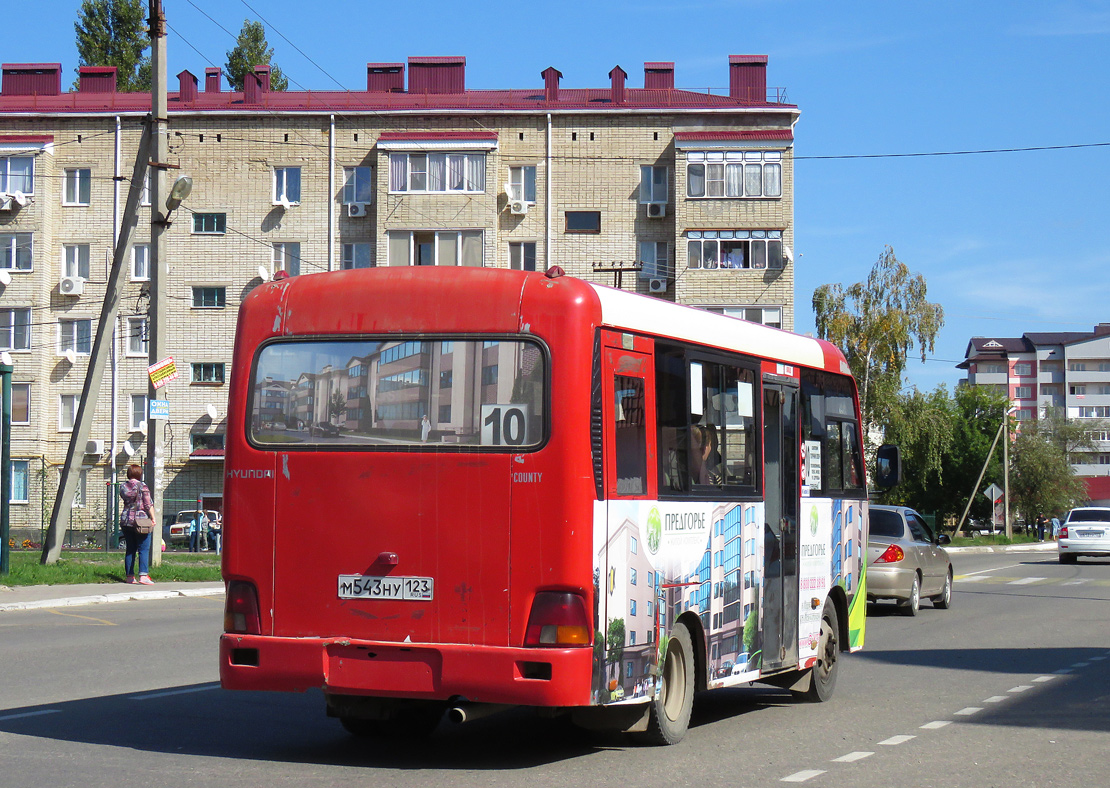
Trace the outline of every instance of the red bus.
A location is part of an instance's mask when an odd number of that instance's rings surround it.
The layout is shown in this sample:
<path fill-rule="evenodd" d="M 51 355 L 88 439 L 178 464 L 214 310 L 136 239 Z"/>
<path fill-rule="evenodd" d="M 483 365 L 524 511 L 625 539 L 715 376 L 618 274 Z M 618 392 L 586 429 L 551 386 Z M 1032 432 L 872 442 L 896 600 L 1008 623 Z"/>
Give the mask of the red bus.
<path fill-rule="evenodd" d="M 219 662 L 223 687 L 242 690 L 324 691 L 328 713 L 360 735 L 431 730 L 444 715 L 459 721 L 513 705 L 565 711 L 581 726 L 637 731 L 656 743 L 675 743 L 686 733 L 695 690 L 767 681 L 822 701 L 835 687 L 838 652 L 864 645 L 867 508 L 856 389 L 841 352 L 826 342 L 582 281 L 553 268 L 545 274 L 491 269 L 406 267 L 354 270 L 291 278 L 258 287 L 245 299 L 239 315 L 230 397 L 226 450 L 224 575 L 228 594 Z"/>

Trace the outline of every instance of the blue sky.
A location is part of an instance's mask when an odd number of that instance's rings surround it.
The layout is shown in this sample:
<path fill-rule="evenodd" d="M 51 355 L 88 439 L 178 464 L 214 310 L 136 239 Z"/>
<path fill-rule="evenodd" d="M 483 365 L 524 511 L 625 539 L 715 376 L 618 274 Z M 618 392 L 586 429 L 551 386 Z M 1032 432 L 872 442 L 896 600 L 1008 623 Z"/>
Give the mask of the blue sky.
<path fill-rule="evenodd" d="M 727 88 L 728 54 L 768 54 L 768 86 L 782 87 L 803 112 L 796 128 L 796 331 L 813 331 L 811 293 L 820 283 L 860 281 L 889 243 L 899 258 L 927 278 L 930 299 L 942 303 L 947 319 L 929 362 L 909 364 L 908 381 L 924 390 L 962 377 L 956 367 L 971 336 L 1017 336 L 1026 331 L 1090 330 L 1098 321 L 1110 321 L 1110 146 L 974 155 L 872 158 L 808 159 L 804 157 L 942 152 L 1110 143 L 1110 0 L 1079 2 L 817 2 L 810 0 L 741 0 L 525 3 L 486 5 L 417 0 L 400 3 L 323 2 L 312 5 L 280 0 L 163 0 L 170 32 L 170 74 L 224 63 L 234 37 L 238 32 L 245 18 L 265 18 L 270 46 L 294 89 L 365 88 L 365 64 L 426 55 L 465 55 L 470 88 L 521 88 L 541 85 L 540 71 L 551 65 L 562 71 L 564 87 L 604 87 L 611 67 L 623 66 L 633 87 L 642 85 L 643 61 L 675 61 L 678 88 Z M 77 64 L 73 28 L 78 0 L 39 0 L 34 12 L 7 17 L 0 57 L 5 62 L 62 62 L 67 85 Z"/>

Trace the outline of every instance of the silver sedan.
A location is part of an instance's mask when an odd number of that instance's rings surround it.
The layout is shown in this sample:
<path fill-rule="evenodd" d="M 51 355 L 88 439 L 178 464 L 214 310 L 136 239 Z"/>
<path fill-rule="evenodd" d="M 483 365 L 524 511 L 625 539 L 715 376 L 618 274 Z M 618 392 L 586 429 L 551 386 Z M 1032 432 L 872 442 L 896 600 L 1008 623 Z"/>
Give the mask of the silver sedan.
<path fill-rule="evenodd" d="M 951 606 L 953 573 L 949 557 L 943 546 L 952 540 L 946 535 L 935 536 L 931 528 L 917 512 L 907 507 L 872 505 L 870 509 L 866 584 L 868 601 L 891 599 L 896 600 L 905 615 L 916 616 L 922 597 L 930 598 L 935 608 L 946 609 Z"/>

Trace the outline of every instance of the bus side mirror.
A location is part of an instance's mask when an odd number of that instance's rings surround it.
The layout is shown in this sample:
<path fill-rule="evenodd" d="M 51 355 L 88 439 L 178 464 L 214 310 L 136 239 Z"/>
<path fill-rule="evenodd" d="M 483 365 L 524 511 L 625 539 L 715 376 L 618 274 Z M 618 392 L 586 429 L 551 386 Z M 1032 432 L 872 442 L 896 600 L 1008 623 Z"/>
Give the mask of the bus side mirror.
<path fill-rule="evenodd" d="M 877 449 L 876 483 L 878 487 L 886 489 L 896 486 L 901 481 L 902 471 L 899 446 L 892 444 L 884 444 Z"/>

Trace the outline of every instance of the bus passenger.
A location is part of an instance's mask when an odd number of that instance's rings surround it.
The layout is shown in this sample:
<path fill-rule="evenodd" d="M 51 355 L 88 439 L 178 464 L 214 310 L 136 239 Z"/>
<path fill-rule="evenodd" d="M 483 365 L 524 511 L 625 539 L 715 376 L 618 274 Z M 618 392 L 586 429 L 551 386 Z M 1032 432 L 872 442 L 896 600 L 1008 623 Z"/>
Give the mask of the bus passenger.
<path fill-rule="evenodd" d="M 715 427 L 711 424 L 694 424 L 691 429 L 691 457 L 690 468 L 692 484 L 718 484 L 722 483 L 721 462 L 721 456 L 718 451 L 718 440 Z"/>

